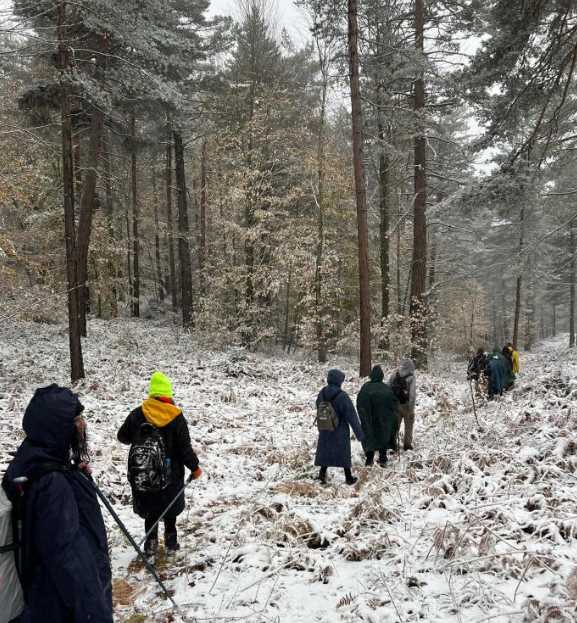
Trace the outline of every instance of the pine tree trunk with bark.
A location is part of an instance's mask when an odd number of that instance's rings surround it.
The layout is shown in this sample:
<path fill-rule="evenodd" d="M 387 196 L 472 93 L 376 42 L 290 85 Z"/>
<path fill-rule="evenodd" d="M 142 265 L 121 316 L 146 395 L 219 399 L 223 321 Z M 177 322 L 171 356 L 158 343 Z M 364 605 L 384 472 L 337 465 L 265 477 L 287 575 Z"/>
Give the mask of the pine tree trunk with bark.
<path fill-rule="evenodd" d="M 173 141 L 172 132 L 169 125 L 168 132 L 168 139 L 166 149 L 166 164 L 165 173 L 166 195 L 167 240 L 169 259 L 169 268 L 170 290 L 172 306 L 173 311 L 176 312 L 178 305 L 178 295 L 177 276 L 174 245 L 174 224 L 172 204 L 172 199 L 173 195 L 172 188 L 173 178 L 172 173 L 173 169 L 172 156 L 172 145 Z"/>
<path fill-rule="evenodd" d="M 289 343 L 290 313 L 290 301 L 291 297 L 292 275 L 292 264 L 289 264 L 286 286 L 285 307 L 284 331 L 283 334 L 283 350 L 288 352 L 287 349 L 289 347 Z"/>
<path fill-rule="evenodd" d="M 574 348 L 576 344 L 575 333 L 575 313 L 577 268 L 576 255 L 576 229 L 575 218 L 572 218 L 569 225 L 569 246 L 570 268 L 570 294 L 569 317 L 569 347 Z M 556 316 L 556 310 L 554 305 L 553 308 L 553 315 Z M 555 320 L 553 326 L 553 332 L 556 333 Z"/>
<path fill-rule="evenodd" d="M 396 238 L 396 281 L 397 303 L 397 314 L 399 318 L 399 322 L 403 311 L 402 306 L 401 270 L 401 229 L 402 223 L 401 202 L 400 193 L 399 193 L 397 205 L 397 215 Z"/>
<path fill-rule="evenodd" d="M 183 141 L 180 132 L 174 130 L 175 168 L 177 195 L 178 219 L 179 245 L 178 243 L 179 252 L 181 295 L 182 319 L 184 328 L 192 328 L 193 323 L 192 271 L 189 238 L 190 238 L 185 170 Z"/>
<path fill-rule="evenodd" d="M 158 206 L 159 200 L 157 186 L 157 169 L 154 165 L 152 172 L 153 194 L 153 212 L 155 231 L 154 241 L 155 251 L 155 261 L 157 286 L 159 299 L 162 303 L 165 298 L 165 293 L 163 271 L 161 255 L 160 234 L 160 224 Z"/>
<path fill-rule="evenodd" d="M 96 184 L 98 176 L 98 166 L 101 149 L 104 123 L 104 114 L 101 110 L 95 109 L 92 113 L 88 146 L 86 154 L 86 168 L 83 179 L 79 213 L 77 239 L 77 258 L 78 263 L 77 274 L 79 286 L 78 294 L 79 302 L 79 310 L 82 335 L 87 336 L 86 318 L 89 306 L 90 292 L 88 282 L 88 262 L 90 242 L 96 199 Z"/>
<path fill-rule="evenodd" d="M 319 51 L 320 60 L 323 79 L 321 99 L 321 107 L 319 121 L 319 129 L 317 147 L 317 208 L 318 212 L 317 221 L 317 243 L 315 259 L 315 317 L 317 348 L 317 355 L 319 363 L 327 363 L 327 349 L 326 338 L 323 325 L 324 311 L 322 284 L 322 273 L 324 253 L 324 220 L 325 176 L 325 149 L 326 110 L 328 86 L 328 78 L 322 56 Z"/>
<path fill-rule="evenodd" d="M 424 71 L 421 66 L 418 71 L 414 84 L 414 106 L 416 121 L 416 133 L 414 141 L 414 207 L 413 250 L 411 274 L 410 312 L 413 348 L 412 357 L 419 368 L 427 365 L 427 332 L 426 327 L 427 303 L 426 299 L 427 245 L 426 207 L 427 197 L 426 174 L 426 139 L 424 125 L 425 103 L 425 94 Z M 424 53 L 424 0 L 415 0 L 415 26 L 416 46 L 419 62 L 423 63 Z"/>
<path fill-rule="evenodd" d="M 133 264 L 132 275 L 132 303 L 131 308 L 132 316 L 138 318 L 140 315 L 140 247 L 139 232 L 140 208 L 138 198 L 137 161 L 136 126 L 136 120 L 134 112 L 130 121 L 131 147 L 131 188 L 132 210 L 132 224 L 133 246 L 132 260 Z"/>
<path fill-rule="evenodd" d="M 207 223 L 208 191 L 207 185 L 208 177 L 207 173 L 208 161 L 208 149 L 207 140 L 205 139 L 202 144 L 201 153 L 200 190 L 199 230 L 199 262 L 200 282 L 201 292 L 206 293 L 206 269 L 207 247 Z"/>
<path fill-rule="evenodd" d="M 519 273 L 516 280 L 515 299 L 514 315 L 513 336 L 512 343 L 516 345 L 518 344 L 519 336 L 520 316 L 521 310 L 521 301 L 523 277 L 521 268 L 519 268 Z M 525 210 L 524 204 L 520 209 L 520 228 L 518 253 L 519 262 L 522 262 L 522 258 L 524 250 Z"/>
<path fill-rule="evenodd" d="M 111 148 L 110 133 L 103 134 L 104 150 L 104 165 L 105 187 L 105 207 L 108 230 L 111 242 L 115 240 L 114 215 L 114 201 L 112 185 L 111 158 Z M 118 297 L 116 285 L 119 271 L 114 260 L 110 259 L 108 262 L 108 279 L 112 282 L 110 294 L 110 313 L 112 317 L 118 316 Z"/>
<path fill-rule="evenodd" d="M 390 224 L 388 195 L 389 189 L 389 160 L 385 152 L 384 141 L 385 136 L 382 121 L 379 120 L 378 134 L 381 144 L 379 158 L 379 206 L 380 222 L 379 231 L 380 253 L 381 293 L 381 320 L 384 325 L 386 323 L 390 313 L 390 267 L 389 256 L 390 252 L 389 229 Z M 386 351 L 389 346 L 389 338 L 388 333 L 383 335 L 380 346 Z"/>
<path fill-rule="evenodd" d="M 363 122 L 361 92 L 360 88 L 358 39 L 359 35 L 358 22 L 358 0 L 348 0 L 348 46 L 352 120 L 353 161 L 357 212 L 359 279 L 360 345 L 360 376 L 365 377 L 369 375 L 371 368 L 371 320 L 368 245 L 368 226 L 364 163 L 363 154 L 364 149 L 363 140 Z"/>
<path fill-rule="evenodd" d="M 71 110 L 68 88 L 64 83 L 64 73 L 69 69 L 69 50 L 66 44 L 65 26 L 66 22 L 66 7 L 65 2 L 59 2 L 57 9 L 57 27 L 59 66 L 62 73 L 61 108 L 61 130 L 64 216 L 66 256 L 66 267 L 68 291 L 67 295 L 68 309 L 69 344 L 71 368 L 71 379 L 73 383 L 85 377 L 82 349 L 79 310 L 78 291 L 75 220 L 74 207 L 74 177 Z"/>

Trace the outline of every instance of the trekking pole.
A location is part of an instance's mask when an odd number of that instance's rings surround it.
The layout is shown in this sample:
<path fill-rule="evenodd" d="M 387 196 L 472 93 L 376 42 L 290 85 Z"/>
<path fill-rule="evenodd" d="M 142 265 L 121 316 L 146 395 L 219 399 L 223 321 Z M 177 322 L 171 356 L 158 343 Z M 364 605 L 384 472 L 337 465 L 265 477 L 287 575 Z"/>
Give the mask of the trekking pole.
<path fill-rule="evenodd" d="M 479 429 L 481 428 L 478 419 L 475 400 L 474 395 L 474 391 L 472 385 L 472 381 L 473 380 L 469 379 L 469 385 L 471 394 L 473 409 L 474 415 L 477 425 Z"/>
<path fill-rule="evenodd" d="M 142 540 L 140 541 L 139 546 L 140 548 L 145 543 L 147 539 L 154 531 L 159 524 L 161 520 L 165 517 L 168 512 L 174 505 L 177 501 L 181 494 L 183 494 L 186 489 L 190 483 L 194 479 L 191 473 L 189 477 L 183 486 L 162 513 L 154 524 L 148 531 Z"/>
<path fill-rule="evenodd" d="M 146 557 L 115 511 L 111 504 L 93 480 L 89 478 L 80 471 L 81 476 L 89 482 L 93 486 L 96 493 L 115 521 L 124 535 L 129 541 L 137 553 L 139 557 L 143 562 L 146 568 L 156 581 L 161 588 L 167 599 L 172 603 L 174 608 L 179 610 L 179 607 L 174 600 L 158 575 L 154 567 Z"/>

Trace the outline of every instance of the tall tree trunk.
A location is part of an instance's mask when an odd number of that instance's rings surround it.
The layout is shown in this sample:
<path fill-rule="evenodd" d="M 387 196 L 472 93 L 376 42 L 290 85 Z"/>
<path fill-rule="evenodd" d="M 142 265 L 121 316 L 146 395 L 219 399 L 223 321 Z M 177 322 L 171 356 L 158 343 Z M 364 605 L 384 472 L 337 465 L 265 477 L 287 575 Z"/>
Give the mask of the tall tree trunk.
<path fill-rule="evenodd" d="M 521 307 L 522 285 L 522 270 L 520 267 L 518 276 L 516 280 L 516 294 L 514 312 L 514 323 L 512 344 L 517 345 L 518 344 L 519 334 L 519 328 Z M 518 254 L 520 263 L 522 259 L 524 248 L 525 212 L 525 207 L 523 204 L 520 209 L 520 228 Z"/>
<path fill-rule="evenodd" d="M 506 341 L 509 341 L 510 332 L 509 331 L 508 316 L 507 312 L 508 308 L 507 299 L 507 286 L 503 275 L 501 275 L 500 285 L 501 303 L 501 307 L 499 316 L 500 320 L 500 331 L 498 334 L 498 344 L 502 344 Z"/>
<path fill-rule="evenodd" d="M 57 32 L 58 40 L 59 63 L 62 74 L 61 117 L 62 164 L 63 174 L 63 191 L 66 261 L 68 292 L 67 296 L 68 306 L 69 344 L 71 368 L 71 380 L 73 383 L 85 377 L 82 350 L 78 298 L 77 261 L 75 239 L 74 188 L 74 175 L 72 145 L 72 126 L 70 100 L 67 86 L 64 85 L 64 74 L 69 68 L 69 49 L 66 43 L 65 25 L 66 21 L 66 13 L 65 2 L 59 2 L 57 18 L 58 22 Z"/>
<path fill-rule="evenodd" d="M 102 111 L 95 108 L 92 114 L 88 147 L 86 155 L 86 169 L 83 178 L 79 215 L 77 239 L 78 276 L 79 290 L 79 310 L 82 334 L 86 337 L 86 315 L 89 307 L 88 262 L 89 251 L 96 197 L 96 185 L 98 173 L 98 164 L 102 142 L 104 115 Z"/>
<path fill-rule="evenodd" d="M 436 281 L 436 272 L 437 252 L 438 254 L 437 245 L 437 241 L 436 237 L 431 230 L 430 237 L 430 257 L 429 274 L 429 278 L 428 289 L 432 294 Z"/>
<path fill-rule="evenodd" d="M 360 376 L 364 377 L 369 375 L 371 367 L 371 319 L 369 278 L 367 203 L 366 196 L 364 162 L 363 155 L 363 122 L 359 70 L 358 38 L 359 34 L 358 23 L 358 0 L 348 0 L 348 35 L 349 69 L 352 116 L 352 128 L 353 158 L 357 211 L 359 277 L 360 337 Z"/>
<path fill-rule="evenodd" d="M 189 239 L 190 235 L 189 229 L 187 193 L 185 174 L 184 151 L 182 136 L 178 131 L 174 131 L 175 167 L 177 194 L 179 242 L 179 255 L 180 271 L 182 318 L 184 328 L 191 328 L 193 324 L 192 274 Z"/>
<path fill-rule="evenodd" d="M 128 296 L 128 300 L 132 307 L 133 295 L 132 263 L 132 240 L 131 227 L 130 210 L 128 201 L 129 197 L 127 192 L 126 201 L 125 217 L 126 223 L 126 238 L 127 242 L 126 249 L 127 274 Z"/>
<path fill-rule="evenodd" d="M 160 242 L 160 226 L 158 208 L 157 172 L 156 166 L 153 166 L 152 174 L 153 192 L 153 211 L 155 227 L 155 259 L 157 283 L 159 300 L 164 302 L 165 296 L 164 281 L 161 257 Z"/>
<path fill-rule="evenodd" d="M 402 216 L 401 211 L 401 201 L 400 192 L 399 190 L 398 200 L 396 236 L 396 280 L 397 302 L 397 313 L 400 323 L 400 317 L 402 314 L 402 299 L 401 276 L 401 220 Z"/>
<path fill-rule="evenodd" d="M 389 260 L 390 247 L 389 236 L 389 212 L 388 197 L 389 175 L 389 160 L 385 152 L 384 141 L 385 136 L 382 122 L 379 117 L 378 132 L 380 141 L 379 168 L 379 198 L 380 228 L 379 232 L 380 244 L 381 300 L 381 319 L 385 324 L 390 313 L 390 283 Z M 389 340 L 388 334 L 382 336 L 381 348 L 388 350 Z"/>
<path fill-rule="evenodd" d="M 245 202 L 244 216 L 246 233 L 245 242 L 245 257 L 246 277 L 245 300 L 246 305 L 248 326 L 244 338 L 245 345 L 248 346 L 251 344 L 255 327 L 253 326 L 254 316 L 253 306 L 255 295 L 255 261 L 256 257 L 255 244 L 253 237 L 253 229 L 256 225 L 255 210 L 254 202 L 255 204 L 254 182 L 249 182 L 250 185 Z M 251 166 L 252 156 L 252 138 L 251 136 L 249 148 L 249 167 Z"/>
<path fill-rule="evenodd" d="M 105 143 L 104 154 L 105 195 L 105 204 L 108 229 L 111 243 L 115 240 L 114 219 L 114 200 L 112 187 L 111 158 L 111 148 L 110 133 L 105 133 L 104 138 Z M 110 312 L 112 317 L 118 316 L 118 307 L 117 303 L 118 299 L 117 292 L 117 288 L 118 270 L 114 259 L 109 259 L 108 266 L 109 280 L 112 282 L 110 294 Z"/>
<path fill-rule="evenodd" d="M 283 338 L 283 350 L 288 352 L 287 347 L 289 346 L 289 342 L 290 310 L 290 302 L 292 279 L 292 262 L 289 266 L 286 287 L 285 310 L 285 316 Z"/>
<path fill-rule="evenodd" d="M 317 355 L 319 363 L 327 363 L 327 350 L 326 337 L 323 326 L 324 316 L 324 310 L 322 284 L 322 274 L 324 255 L 324 220 L 325 150 L 326 106 L 327 102 L 328 80 L 326 64 L 319 49 L 319 58 L 323 78 L 321 100 L 321 107 L 319 121 L 319 129 L 317 147 L 317 207 L 318 211 L 317 222 L 317 242 L 315 262 L 315 318 L 317 346 Z"/>
<path fill-rule="evenodd" d="M 569 245 L 570 267 L 570 295 L 569 318 L 569 344 L 570 348 L 574 348 L 576 343 L 575 334 L 575 312 L 576 292 L 577 264 L 575 255 L 576 253 L 576 237 L 575 228 L 576 230 L 575 218 L 572 218 L 569 225 Z M 555 305 L 553 308 L 553 313 L 555 318 L 556 312 Z M 553 324 L 555 333 L 555 320 Z"/>
<path fill-rule="evenodd" d="M 74 187 L 77 194 L 75 197 L 75 202 L 79 202 L 82 185 L 81 147 L 81 138 L 82 130 L 77 127 L 75 133 L 73 130 L 72 140 L 73 144 L 72 148 L 73 152 Z"/>
<path fill-rule="evenodd" d="M 168 138 L 166 150 L 166 167 L 165 171 L 166 177 L 166 207 L 167 229 L 167 239 L 169 258 L 170 291 L 173 311 L 177 310 L 178 303 L 176 267 L 174 247 L 174 224 L 172 206 L 172 171 L 173 167 L 172 160 L 172 132 L 169 125 L 168 132 Z"/>
<path fill-rule="evenodd" d="M 132 316 L 138 318 L 140 315 L 140 267 L 139 269 L 140 257 L 139 222 L 140 218 L 140 208 L 138 198 L 137 161 L 136 128 L 136 121 L 135 114 L 132 113 L 130 122 L 131 144 L 131 179 L 132 219 L 133 245 L 133 269 L 132 302 Z"/>
<path fill-rule="evenodd" d="M 530 262 L 529 271 L 530 276 L 526 293 L 525 314 L 526 323 L 525 324 L 525 342 L 524 346 L 526 351 L 531 351 L 532 349 L 535 337 L 536 316 L 537 294 L 535 286 L 533 261 Z"/>
<path fill-rule="evenodd" d="M 207 218 L 208 196 L 207 180 L 208 180 L 207 170 L 208 162 L 208 151 L 207 138 L 202 142 L 201 156 L 200 187 L 200 208 L 199 231 L 200 235 L 199 254 L 200 284 L 202 293 L 206 293 L 206 269 L 207 247 Z"/>
<path fill-rule="evenodd" d="M 377 132 L 379 144 L 378 173 L 380 226 L 379 231 L 380 258 L 381 294 L 381 333 L 380 348 L 386 351 L 389 349 L 389 338 L 391 326 L 387 323 L 390 312 L 390 240 L 389 235 L 390 219 L 389 196 L 389 173 L 390 161 L 385 142 L 386 136 L 383 118 L 383 108 L 385 104 L 384 89 L 384 83 L 377 67 L 372 79 L 376 86 L 376 104 Z M 376 53 L 379 57 L 386 52 L 383 43 L 383 27 L 378 17 L 375 22 L 375 36 Z"/>
<path fill-rule="evenodd" d="M 419 367 L 425 366 L 427 361 L 426 298 L 427 229 L 426 220 L 426 203 L 427 199 L 426 176 L 426 141 L 424 125 L 425 97 L 424 69 L 420 66 L 414 85 L 414 105 L 416 121 L 416 132 L 414 144 L 414 210 L 413 251 L 411 273 L 411 286 L 410 309 L 413 349 L 412 356 Z M 419 64 L 423 62 L 424 54 L 424 0 L 415 0 L 415 28 L 416 46 Z"/>

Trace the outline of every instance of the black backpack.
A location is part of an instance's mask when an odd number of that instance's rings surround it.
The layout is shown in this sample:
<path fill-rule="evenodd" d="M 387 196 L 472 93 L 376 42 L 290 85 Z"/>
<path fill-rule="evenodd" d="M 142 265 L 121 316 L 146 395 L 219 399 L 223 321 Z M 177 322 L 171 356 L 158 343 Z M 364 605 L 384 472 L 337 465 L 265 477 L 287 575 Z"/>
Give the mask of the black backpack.
<path fill-rule="evenodd" d="M 400 404 L 405 404 L 409 403 L 410 399 L 410 390 L 408 382 L 408 376 L 403 377 L 397 372 L 395 376 L 391 385 L 391 389 L 399 401 Z"/>
<path fill-rule="evenodd" d="M 332 403 L 342 391 L 340 389 L 337 393 L 331 400 L 326 400 L 324 394 L 324 390 L 323 390 L 320 401 L 317 407 L 317 414 L 315 420 L 315 422 L 319 431 L 325 431 L 334 432 L 337 428 L 339 424 L 339 418 Z"/>
<path fill-rule="evenodd" d="M 137 438 L 130 448 L 128 459 L 128 479 L 134 493 L 151 493 L 163 491 L 170 484 L 170 471 L 164 438 L 158 428 L 145 421 L 141 426 Z"/>

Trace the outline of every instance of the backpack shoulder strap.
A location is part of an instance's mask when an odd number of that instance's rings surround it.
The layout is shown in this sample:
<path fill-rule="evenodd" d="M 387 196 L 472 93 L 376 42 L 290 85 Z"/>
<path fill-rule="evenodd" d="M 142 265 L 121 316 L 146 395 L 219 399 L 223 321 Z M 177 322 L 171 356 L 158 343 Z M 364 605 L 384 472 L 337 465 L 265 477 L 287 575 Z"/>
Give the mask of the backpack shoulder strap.
<path fill-rule="evenodd" d="M 342 390 L 340 388 L 335 395 L 334 395 L 332 399 L 330 399 L 330 402 L 333 403 L 333 402 L 342 392 Z"/>

